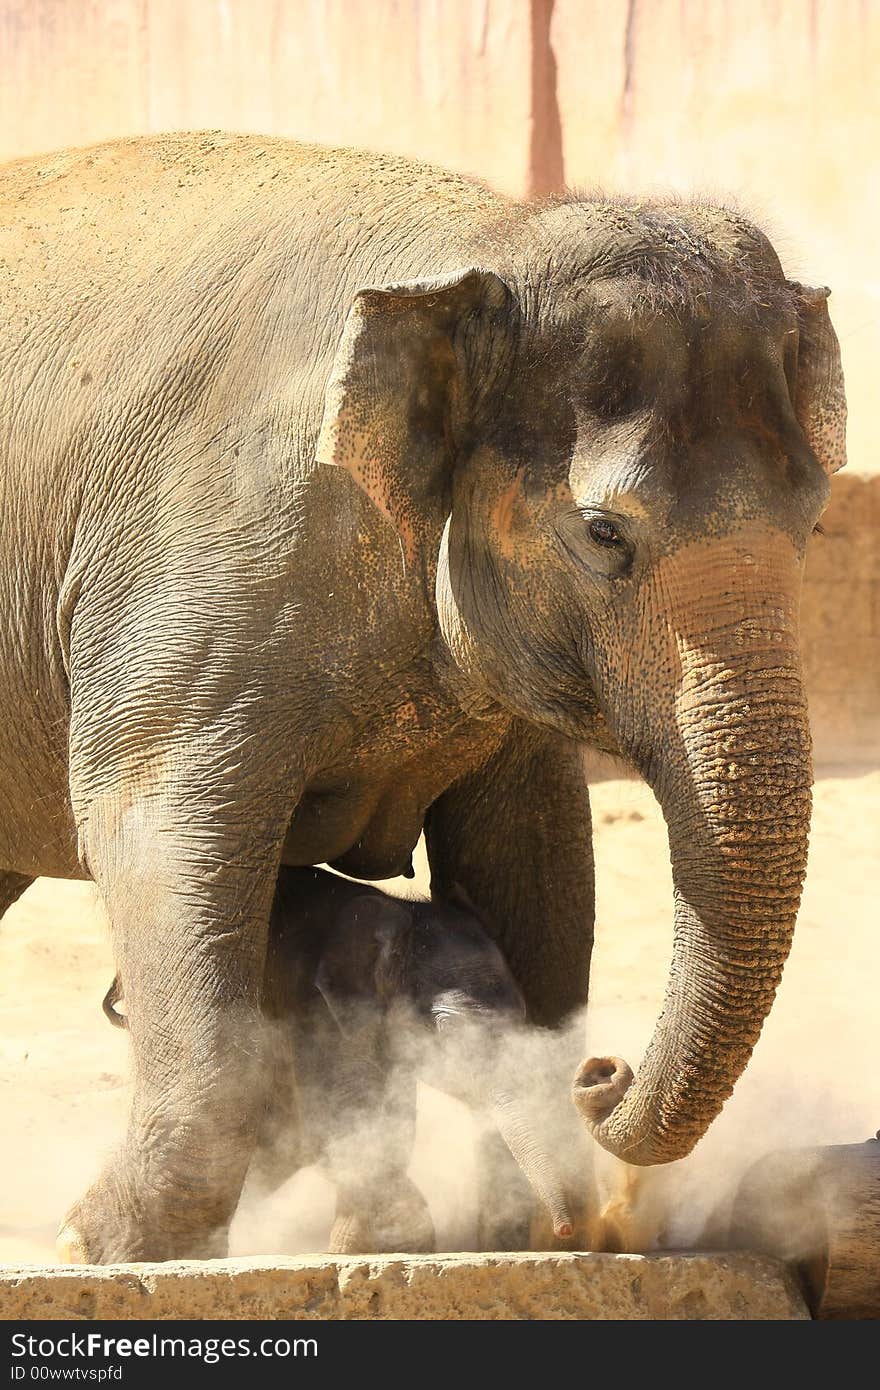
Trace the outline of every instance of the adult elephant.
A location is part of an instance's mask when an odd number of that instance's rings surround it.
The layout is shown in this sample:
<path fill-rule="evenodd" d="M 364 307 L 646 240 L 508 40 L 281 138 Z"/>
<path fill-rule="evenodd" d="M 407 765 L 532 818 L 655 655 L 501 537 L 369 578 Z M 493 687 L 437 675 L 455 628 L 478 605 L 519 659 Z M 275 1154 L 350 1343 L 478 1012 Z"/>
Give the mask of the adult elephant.
<path fill-rule="evenodd" d="M 791 938 L 805 865 L 811 785 L 808 724 L 798 661 L 797 605 L 805 546 L 843 455 L 844 401 L 839 355 L 822 292 L 787 283 L 768 240 L 737 213 L 704 205 L 572 197 L 528 206 L 424 164 L 247 137 L 188 135 L 129 141 L 12 164 L 2 172 L 2 461 L 0 851 L 6 899 L 36 874 L 94 877 L 110 912 L 135 1053 L 135 1091 L 127 1138 L 68 1218 L 67 1253 L 98 1261 L 222 1253 L 262 1104 L 258 1003 L 277 864 L 330 863 L 367 879 L 401 871 L 424 824 L 437 891 L 461 883 L 499 940 L 537 1022 L 554 1024 L 586 999 L 593 903 L 588 801 L 579 756 L 587 743 L 620 749 L 655 788 L 669 826 L 675 885 L 675 946 L 666 1004 L 635 1083 L 610 1063 L 584 1070 L 576 1095 L 600 1142 L 632 1163 L 660 1163 L 687 1154 L 731 1091 L 770 1007 Z"/>

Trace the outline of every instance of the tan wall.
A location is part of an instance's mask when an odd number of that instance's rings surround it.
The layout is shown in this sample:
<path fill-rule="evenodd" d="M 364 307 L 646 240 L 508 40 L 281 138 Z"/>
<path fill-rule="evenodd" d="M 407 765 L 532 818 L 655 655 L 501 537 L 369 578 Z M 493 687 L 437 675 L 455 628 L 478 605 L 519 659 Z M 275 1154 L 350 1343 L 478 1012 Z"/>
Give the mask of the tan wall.
<path fill-rule="evenodd" d="M 813 539 L 808 559 L 802 609 L 804 659 L 817 761 L 823 763 L 862 760 L 880 764 L 880 473 L 866 478 L 843 473 L 835 480 L 833 502 L 823 518 L 824 535 Z"/>
<path fill-rule="evenodd" d="M 0 0 L 0 159 L 127 134 L 183 128 L 222 128 L 287 135 L 305 140 L 392 149 L 474 172 L 515 193 L 527 183 L 531 7 L 527 0 Z"/>
<path fill-rule="evenodd" d="M 773 235 L 790 275 L 833 288 L 831 309 L 842 342 L 850 405 L 849 456 L 857 469 L 880 469 L 880 453 L 871 424 L 880 341 L 880 265 L 877 251 L 880 222 L 880 3 L 876 0 L 630 0 L 556 0 L 551 35 L 559 66 L 558 87 L 567 179 L 576 183 L 610 182 L 614 186 L 734 194 Z"/>
<path fill-rule="evenodd" d="M 832 311 L 842 342 L 850 405 L 850 471 L 880 473 L 872 416 L 880 341 L 880 269 L 873 260 L 880 210 L 880 0 L 0 0 L 0 159 L 141 131 L 218 126 L 394 149 L 473 172 L 510 193 L 542 193 L 569 184 L 733 193 L 769 227 L 792 275 L 833 287 Z M 877 493 L 851 479 L 839 490 L 827 520 L 828 540 L 813 547 L 805 601 L 807 654 L 820 756 L 880 745 L 875 720 L 880 704 L 880 632 L 877 625 Z"/>

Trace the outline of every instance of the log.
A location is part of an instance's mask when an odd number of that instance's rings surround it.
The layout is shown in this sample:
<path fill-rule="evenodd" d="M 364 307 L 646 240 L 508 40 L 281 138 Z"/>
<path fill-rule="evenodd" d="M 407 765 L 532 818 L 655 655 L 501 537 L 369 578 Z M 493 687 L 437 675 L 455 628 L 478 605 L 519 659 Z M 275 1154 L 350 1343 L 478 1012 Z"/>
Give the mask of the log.
<path fill-rule="evenodd" d="M 813 1316 L 823 1319 L 853 1319 L 880 1318 L 880 1131 L 867 1143 L 776 1152 L 760 1160 L 746 1172 L 731 1211 L 730 1244 L 736 1248 L 753 1248 L 787 1260 L 798 1272 Z"/>

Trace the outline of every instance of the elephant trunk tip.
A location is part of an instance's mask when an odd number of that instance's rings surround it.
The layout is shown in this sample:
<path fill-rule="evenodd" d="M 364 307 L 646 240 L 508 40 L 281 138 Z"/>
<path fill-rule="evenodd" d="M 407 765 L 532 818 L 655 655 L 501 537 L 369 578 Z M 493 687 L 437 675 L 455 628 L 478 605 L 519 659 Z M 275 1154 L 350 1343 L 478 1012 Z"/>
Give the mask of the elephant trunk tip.
<path fill-rule="evenodd" d="M 554 1222 L 554 1234 L 557 1239 L 568 1239 L 572 1237 L 573 1233 L 573 1224 L 568 1220 L 558 1220 Z"/>
<path fill-rule="evenodd" d="M 575 1105 L 590 1127 L 601 1124 L 607 1118 L 623 1097 L 633 1080 L 633 1071 L 626 1062 L 614 1056 L 590 1057 L 580 1065 L 574 1079 L 572 1092 Z"/>

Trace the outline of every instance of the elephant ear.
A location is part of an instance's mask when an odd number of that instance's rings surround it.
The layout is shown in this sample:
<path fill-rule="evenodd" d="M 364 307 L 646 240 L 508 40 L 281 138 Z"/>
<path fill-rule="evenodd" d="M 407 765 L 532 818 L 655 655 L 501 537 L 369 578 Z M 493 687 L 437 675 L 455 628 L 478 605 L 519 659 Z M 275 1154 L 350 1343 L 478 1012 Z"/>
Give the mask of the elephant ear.
<path fill-rule="evenodd" d="M 830 475 L 842 468 L 846 461 L 846 430 L 847 408 L 839 343 L 829 315 L 827 302 L 830 292 L 827 288 L 814 289 L 794 282 L 793 287 L 797 298 L 799 326 L 798 360 L 793 402 L 798 419 L 814 452 L 826 473 Z"/>
<path fill-rule="evenodd" d="M 468 267 L 436 279 L 359 291 L 347 316 L 326 391 L 324 413 L 316 451 L 317 462 L 344 468 L 397 530 L 408 555 L 414 554 L 418 538 L 439 515 L 441 521 L 448 511 L 452 441 L 468 410 L 467 368 L 459 329 L 467 315 L 498 310 L 507 302 L 508 290 L 494 273 Z"/>
<path fill-rule="evenodd" d="M 372 1036 L 379 1025 L 386 1006 L 400 986 L 405 967 L 408 937 L 412 922 L 411 914 L 405 903 L 384 896 L 366 894 L 352 900 L 343 911 L 330 933 L 315 976 L 315 983 L 341 1032 L 347 1037 Z"/>

